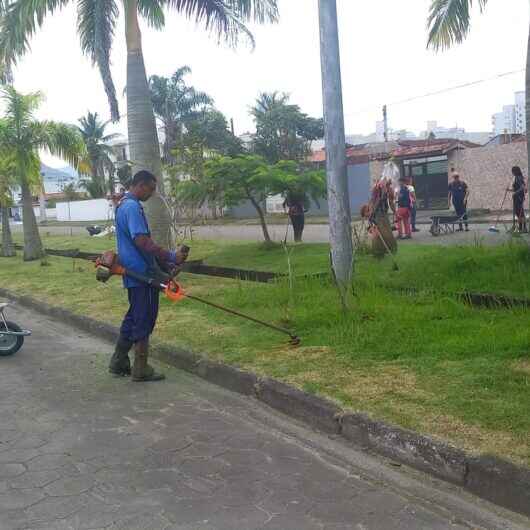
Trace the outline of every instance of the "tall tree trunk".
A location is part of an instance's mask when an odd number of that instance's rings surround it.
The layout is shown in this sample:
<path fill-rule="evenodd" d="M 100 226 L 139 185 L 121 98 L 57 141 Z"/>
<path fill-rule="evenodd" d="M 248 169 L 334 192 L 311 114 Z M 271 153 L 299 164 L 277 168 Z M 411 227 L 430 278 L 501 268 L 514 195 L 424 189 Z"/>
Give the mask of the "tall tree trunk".
<path fill-rule="evenodd" d="M 351 214 L 347 174 L 345 133 L 343 107 L 338 29 L 336 0 L 319 0 L 319 8 L 323 96 L 327 176 L 329 211 L 331 255 L 333 269 L 337 283 L 343 295 L 350 288 L 353 269 L 353 245 L 351 227 Z"/>
<path fill-rule="evenodd" d="M 9 221 L 9 207 L 1 207 L 2 229 L 2 257 L 12 257 L 16 255 L 16 253 L 12 238 Z"/>
<path fill-rule="evenodd" d="M 529 34 L 527 50 L 526 76 L 526 84 L 525 88 L 526 92 L 526 132 L 527 144 L 528 166 L 528 170 L 530 174 L 530 30 Z"/>
<path fill-rule="evenodd" d="M 113 165 L 109 165 L 108 168 L 108 180 L 109 192 L 111 196 L 115 193 L 115 188 L 116 184 L 115 179 L 115 170 Z"/>
<path fill-rule="evenodd" d="M 101 189 L 102 191 L 100 179 L 98 173 L 98 165 L 97 158 L 91 155 L 90 160 L 91 177 L 92 185 L 92 191 L 93 199 L 101 198 Z"/>
<path fill-rule="evenodd" d="M 23 222 L 24 244 L 24 260 L 28 261 L 40 259 L 43 255 L 43 248 L 34 211 L 33 206 L 33 199 L 29 185 L 24 177 L 21 182 L 22 199 L 23 207 Z"/>
<path fill-rule="evenodd" d="M 264 237 L 266 243 L 270 243 L 272 242 L 269 234 L 267 225 L 265 217 L 263 210 L 260 205 L 253 197 L 249 196 L 250 201 L 256 210 L 258 214 L 260 221 Z"/>
<path fill-rule="evenodd" d="M 46 203 L 44 185 L 42 185 L 39 195 L 39 203 L 40 213 L 39 222 L 44 225 L 47 221 L 46 208 Z"/>
<path fill-rule="evenodd" d="M 146 73 L 142 50 L 141 34 L 138 22 L 137 0 L 126 0 L 124 6 L 126 21 L 127 63 L 127 91 L 128 131 L 131 161 L 133 165 L 133 173 L 143 169 L 150 171 L 157 177 L 159 190 L 163 192 L 164 183 L 163 179 L 160 148 L 156 125 Z M 157 192 L 146 204 L 146 210 L 153 238 L 160 244 L 166 246 L 172 246 L 170 213 L 162 197 Z"/>

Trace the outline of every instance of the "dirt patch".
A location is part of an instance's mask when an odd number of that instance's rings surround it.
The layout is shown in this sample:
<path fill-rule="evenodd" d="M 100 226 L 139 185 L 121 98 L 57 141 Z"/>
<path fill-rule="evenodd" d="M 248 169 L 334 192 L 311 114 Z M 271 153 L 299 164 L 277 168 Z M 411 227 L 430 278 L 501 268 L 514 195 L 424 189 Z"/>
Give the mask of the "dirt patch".
<path fill-rule="evenodd" d="M 455 445 L 475 454 L 493 454 L 506 457 L 508 455 L 513 461 L 525 465 L 530 465 L 530 445 L 527 441 L 508 432 L 488 430 L 475 425 L 465 423 L 460 419 L 433 411 L 430 399 L 436 395 L 424 389 L 418 384 L 416 375 L 405 368 L 394 364 L 386 364 L 359 371 L 349 368 L 339 371 L 335 365 L 333 368 L 313 369 L 287 377 L 287 382 L 303 389 L 309 384 L 317 384 L 320 393 L 342 395 L 342 406 L 370 413 L 375 417 L 395 423 L 397 418 L 399 423 L 417 431 Z M 530 373 L 530 361 L 517 362 L 517 369 Z"/>
<path fill-rule="evenodd" d="M 416 375 L 401 366 L 386 364 L 358 370 L 347 367 L 338 370 L 336 365 L 317 369 L 298 374 L 289 378 L 290 383 L 301 385 L 310 382 L 316 383 L 325 388 L 333 387 L 349 397 L 352 402 L 378 402 L 384 398 L 386 399 L 390 396 L 414 396 L 420 399 L 428 398 L 428 393 L 417 386 Z"/>
<path fill-rule="evenodd" d="M 514 371 L 521 372 L 525 373 L 530 375 L 530 359 L 526 360 L 520 360 L 516 362 L 513 363 L 511 367 Z"/>

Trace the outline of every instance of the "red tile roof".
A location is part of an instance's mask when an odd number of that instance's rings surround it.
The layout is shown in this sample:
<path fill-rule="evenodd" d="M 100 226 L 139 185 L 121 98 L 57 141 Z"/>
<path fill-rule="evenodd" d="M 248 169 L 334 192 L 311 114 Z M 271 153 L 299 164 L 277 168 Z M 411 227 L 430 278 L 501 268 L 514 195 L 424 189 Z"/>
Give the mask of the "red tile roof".
<path fill-rule="evenodd" d="M 397 143 L 397 148 L 389 152 L 378 151 L 377 145 L 371 144 L 364 144 L 345 149 L 348 162 L 351 165 L 369 162 L 370 160 L 385 159 L 392 157 L 406 158 L 415 157 L 443 155 L 454 149 L 461 148 L 472 148 L 480 146 L 471 142 L 452 139 L 434 139 L 430 140 L 404 140 Z M 326 159 L 325 149 L 323 149 L 312 153 L 309 159 L 310 162 L 317 163 L 323 163 Z"/>
<path fill-rule="evenodd" d="M 389 154 L 382 151 L 378 151 L 377 147 L 372 144 L 362 144 L 346 148 L 346 156 L 349 164 L 351 165 L 355 164 L 366 163 L 371 160 L 380 158 L 382 157 L 387 158 Z M 315 163 L 323 163 L 326 159 L 326 154 L 325 149 L 321 149 L 321 150 L 313 152 L 309 159 L 310 162 Z"/>
<path fill-rule="evenodd" d="M 454 149 L 463 148 L 470 148 L 479 147 L 479 145 L 471 142 L 452 139 L 434 139 L 430 140 L 416 140 L 400 141 L 397 149 L 392 152 L 392 156 L 399 158 L 408 157 L 414 157 L 431 155 L 443 155 Z"/>

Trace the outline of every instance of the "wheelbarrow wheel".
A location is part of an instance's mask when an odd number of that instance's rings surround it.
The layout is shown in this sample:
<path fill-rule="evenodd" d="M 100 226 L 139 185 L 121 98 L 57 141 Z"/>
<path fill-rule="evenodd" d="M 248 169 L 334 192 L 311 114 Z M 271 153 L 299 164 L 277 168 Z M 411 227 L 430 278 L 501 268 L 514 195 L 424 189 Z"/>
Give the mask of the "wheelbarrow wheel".
<path fill-rule="evenodd" d="M 19 351 L 23 345 L 24 341 L 24 336 L 18 335 L 12 335 L 2 334 L 2 332 L 6 330 L 3 322 L 0 321 L 0 356 L 9 356 L 13 355 Z M 20 332 L 22 331 L 20 327 L 13 322 L 7 321 L 7 331 Z"/>
<path fill-rule="evenodd" d="M 433 224 L 430 229 L 430 232 L 433 237 L 437 237 L 440 235 L 441 231 L 441 229 L 439 225 L 437 224 Z"/>

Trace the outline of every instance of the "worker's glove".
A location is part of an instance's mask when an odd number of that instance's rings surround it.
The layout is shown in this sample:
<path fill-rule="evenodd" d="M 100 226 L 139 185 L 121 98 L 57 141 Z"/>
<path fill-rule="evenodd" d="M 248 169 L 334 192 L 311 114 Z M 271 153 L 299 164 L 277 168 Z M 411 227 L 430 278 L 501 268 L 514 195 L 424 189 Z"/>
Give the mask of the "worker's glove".
<path fill-rule="evenodd" d="M 181 265 L 186 262 L 189 254 L 190 248 L 185 245 L 183 245 L 175 251 L 170 251 L 170 255 L 169 260 L 170 264 L 176 266 Z"/>

